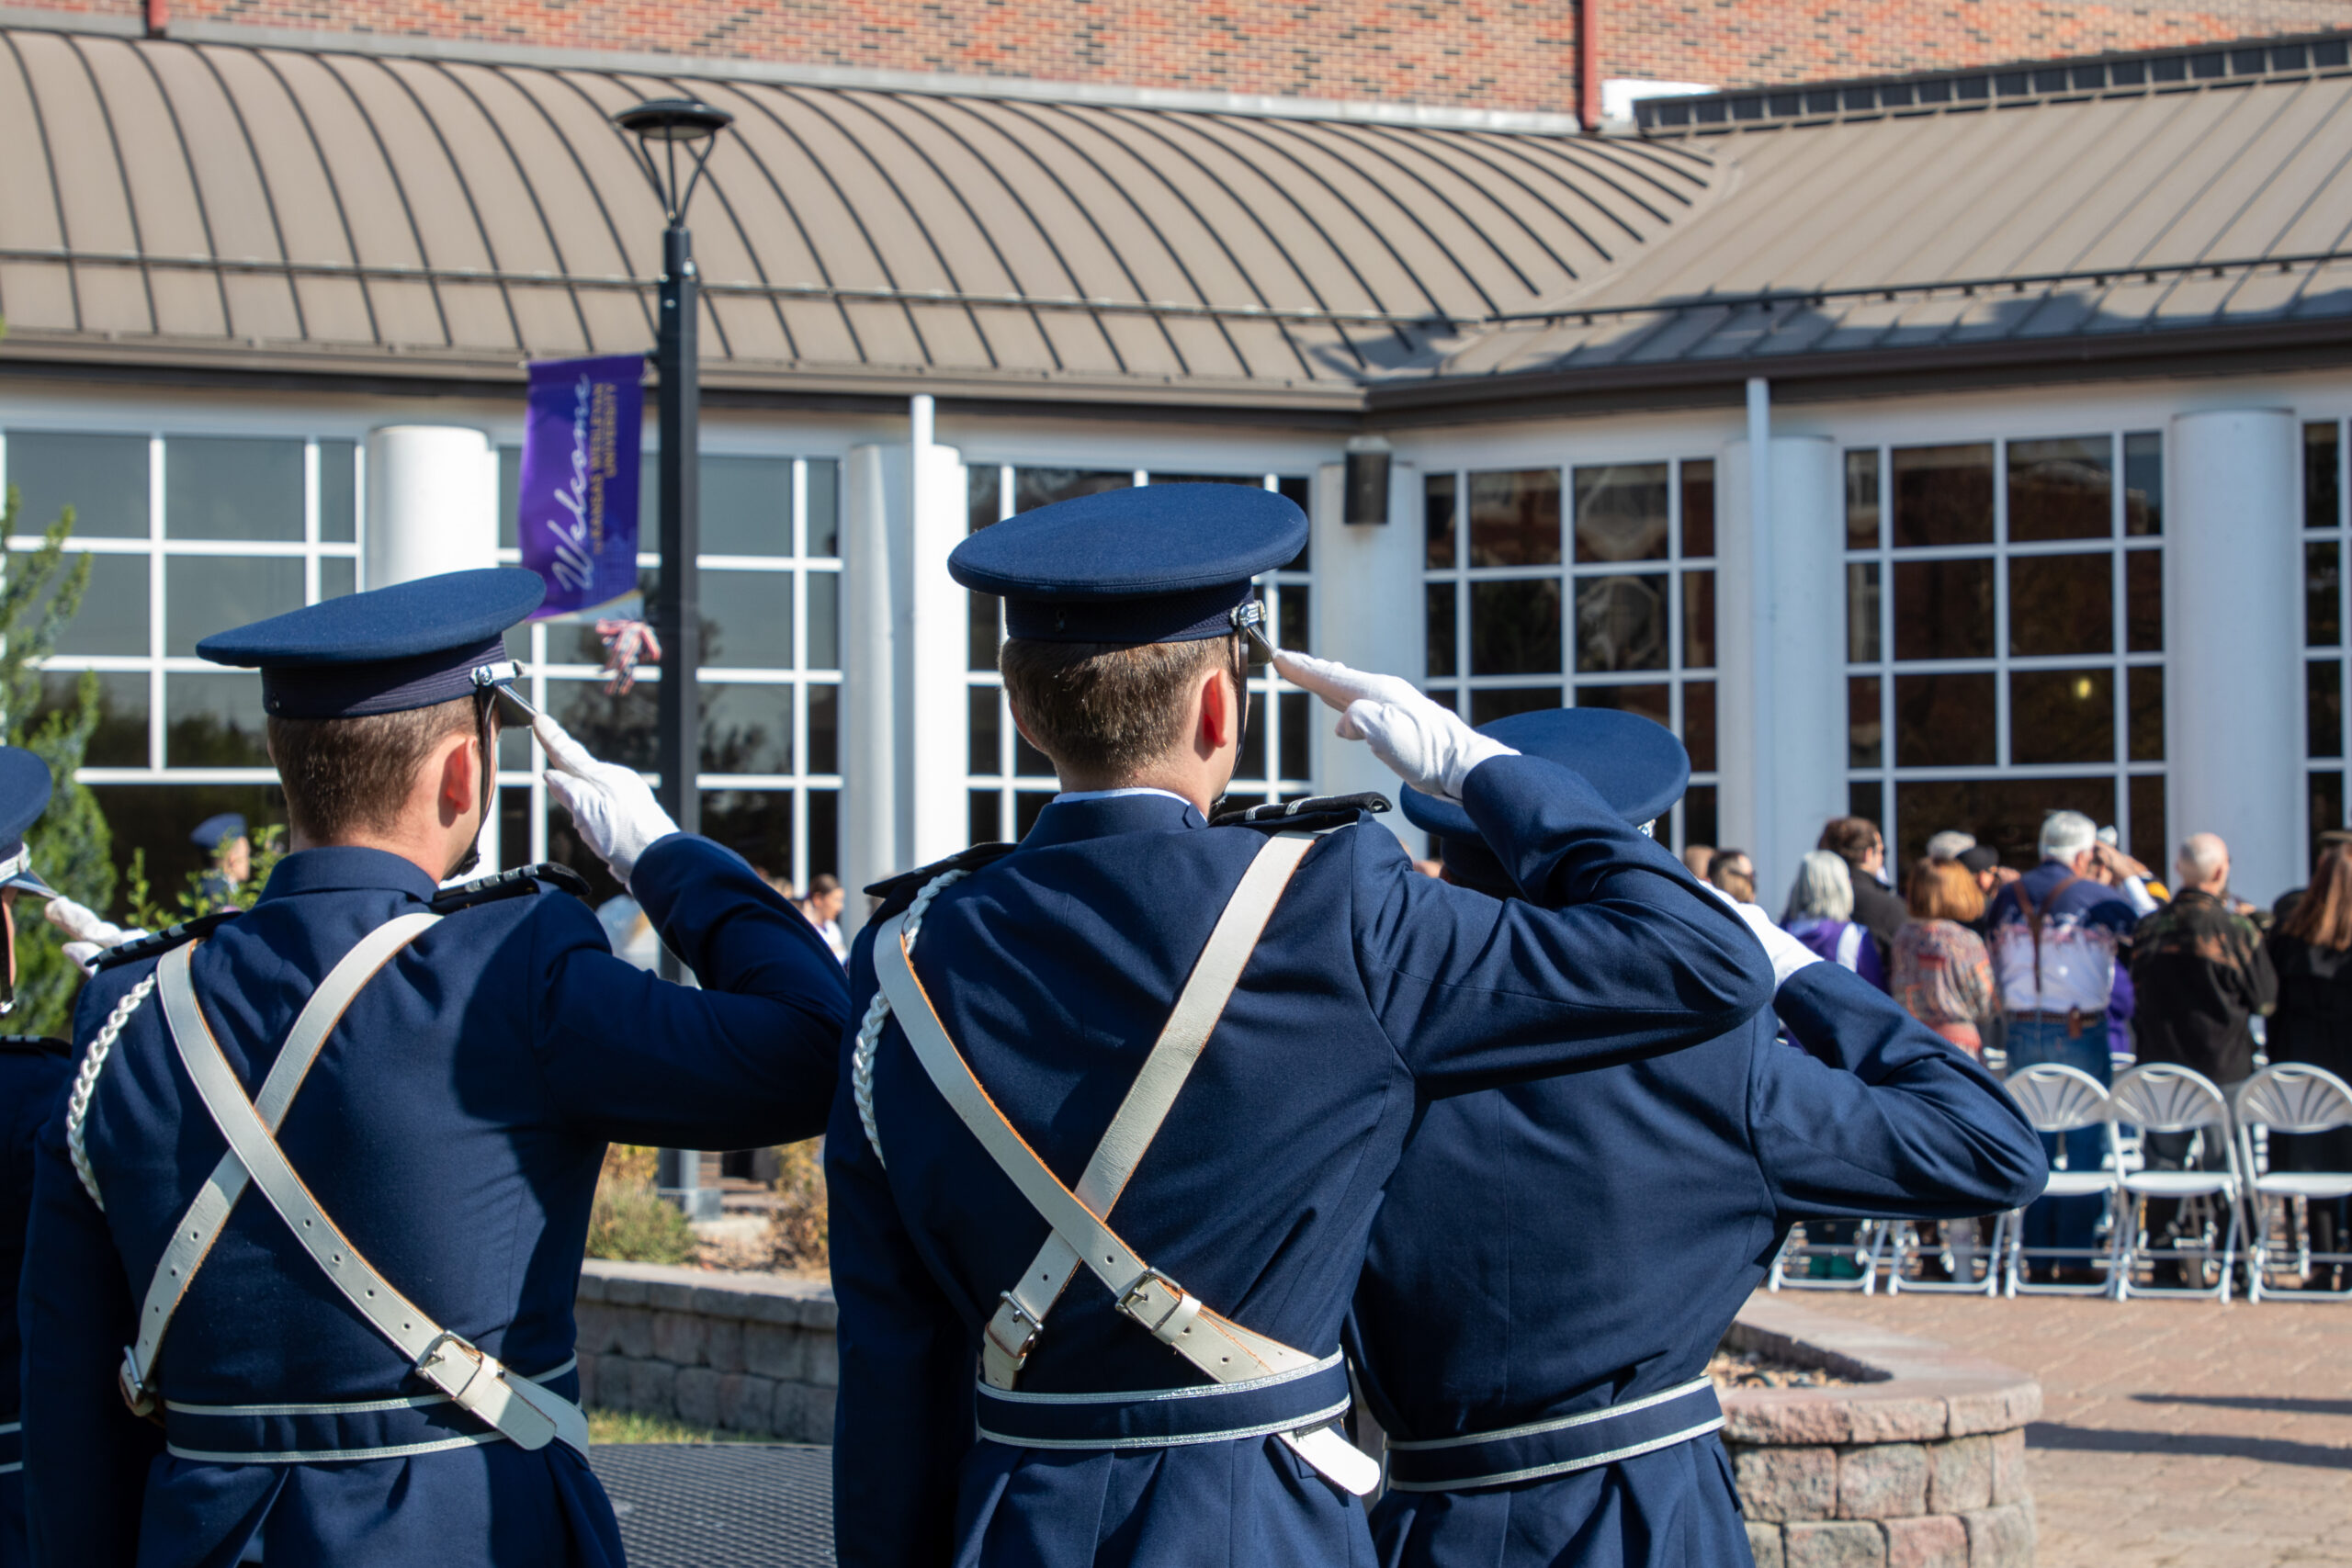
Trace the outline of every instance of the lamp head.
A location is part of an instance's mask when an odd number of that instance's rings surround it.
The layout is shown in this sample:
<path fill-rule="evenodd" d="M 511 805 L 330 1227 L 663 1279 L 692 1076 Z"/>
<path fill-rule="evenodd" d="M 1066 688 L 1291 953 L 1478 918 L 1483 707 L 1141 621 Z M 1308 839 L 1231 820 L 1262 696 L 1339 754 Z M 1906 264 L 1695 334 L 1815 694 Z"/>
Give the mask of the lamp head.
<path fill-rule="evenodd" d="M 732 123 L 732 114 L 695 99 L 673 98 L 649 101 L 619 111 L 612 117 L 618 125 L 646 141 L 690 142 L 707 140 Z"/>

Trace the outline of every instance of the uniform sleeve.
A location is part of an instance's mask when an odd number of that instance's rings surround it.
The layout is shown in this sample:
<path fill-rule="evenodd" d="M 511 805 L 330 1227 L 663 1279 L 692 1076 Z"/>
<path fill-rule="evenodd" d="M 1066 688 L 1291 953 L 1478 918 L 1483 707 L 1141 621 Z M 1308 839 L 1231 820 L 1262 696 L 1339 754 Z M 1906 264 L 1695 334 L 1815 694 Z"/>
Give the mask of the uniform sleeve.
<path fill-rule="evenodd" d="M 838 1308 L 839 1381 L 833 1453 L 836 1553 L 841 1568 L 905 1568 L 945 1562 L 951 1554 L 959 1468 L 976 1436 L 972 1388 L 977 1346 L 920 1258 L 900 1217 L 885 1171 L 863 1132 L 845 1055 L 826 1145 L 832 1282 Z M 873 989 L 871 922 L 855 945 L 849 970 L 862 979 L 861 999 Z"/>
<path fill-rule="evenodd" d="M 1779 990 L 1775 1010 L 1804 1049 L 1760 1046 L 1751 1071 L 1749 1119 L 1759 1163 L 1782 1216 L 1962 1218 L 2019 1207 L 2041 1192 L 2047 1168 L 2040 1142 L 1999 1083 L 1973 1058 L 1940 1039 L 1855 975 L 1826 964 L 1807 966 Z"/>
<path fill-rule="evenodd" d="M 1353 830 L 1357 958 L 1372 1009 L 1404 1062 L 1430 1094 L 1449 1095 L 1652 1055 L 1709 1040 L 1741 1026 L 1770 1002 L 1773 972 L 1758 942 L 1725 903 L 1702 887 L 1670 853 L 1619 818 L 1578 774 L 1540 759 L 1512 755 L 1485 761 L 1469 775 L 1464 805 L 1526 897 L 1501 901 L 1420 875 L 1385 831 Z"/>
<path fill-rule="evenodd" d="M 700 988 L 671 983 L 614 957 L 594 916 L 573 899 L 547 897 L 532 911 L 535 1040 L 550 1090 L 565 1115 L 595 1135 L 615 1141 L 690 1148 L 743 1148 L 806 1140 L 824 1131 L 849 1006 L 843 972 L 814 929 L 738 856 L 706 840 L 683 834 L 658 842 L 639 863 L 632 889 L 665 942 L 700 980 Z"/>
<path fill-rule="evenodd" d="M 135 1338 L 136 1301 L 102 1213 L 82 1187 L 70 1161 L 62 1113 L 51 1116 L 39 1139 L 18 1311 L 22 1345 L 24 1475 L 31 1562 L 51 1568 L 124 1568 L 136 1562 L 143 1489 L 150 1463 L 163 1448 L 162 1429 L 130 1414 L 119 1392 L 118 1374 L 125 1349 Z M 107 988 L 96 984 L 84 988 L 76 1037 L 86 1042 L 96 1028 L 96 994 Z"/>

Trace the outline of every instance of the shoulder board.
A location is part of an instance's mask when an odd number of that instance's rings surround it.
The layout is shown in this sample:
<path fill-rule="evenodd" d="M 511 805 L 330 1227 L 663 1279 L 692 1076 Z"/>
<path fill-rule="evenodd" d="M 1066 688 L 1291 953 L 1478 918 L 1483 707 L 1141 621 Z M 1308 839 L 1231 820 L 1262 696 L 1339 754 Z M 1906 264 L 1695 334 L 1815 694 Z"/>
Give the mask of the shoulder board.
<path fill-rule="evenodd" d="M 1315 796 L 1220 812 L 1210 820 L 1212 828 L 1242 827 L 1271 832 L 1305 831 L 1319 833 L 1355 823 L 1363 814 L 1381 814 L 1393 809 L 1388 799 L 1375 792 L 1331 796 Z"/>
<path fill-rule="evenodd" d="M 243 912 L 238 908 L 227 908 L 171 926 L 161 931 L 118 945 L 96 955 L 93 962 L 94 972 L 159 956 L 175 947 L 205 936 Z"/>
<path fill-rule="evenodd" d="M 584 877 L 568 866 L 554 863 L 543 863 L 478 877 L 441 892 L 430 902 L 433 912 L 444 915 L 472 907 L 539 892 L 544 884 L 586 901 L 592 897 L 592 888 Z"/>
<path fill-rule="evenodd" d="M 69 1042 L 49 1036 L 27 1034 L 0 1034 L 0 1054 L 52 1055 L 62 1058 L 71 1055 L 73 1047 Z"/>
<path fill-rule="evenodd" d="M 1017 845 L 1007 842 L 992 842 L 975 845 L 956 854 L 866 886 L 865 894 L 884 900 L 886 908 L 892 900 L 911 898 L 928 881 L 950 870 L 975 871 L 1011 852 Z"/>

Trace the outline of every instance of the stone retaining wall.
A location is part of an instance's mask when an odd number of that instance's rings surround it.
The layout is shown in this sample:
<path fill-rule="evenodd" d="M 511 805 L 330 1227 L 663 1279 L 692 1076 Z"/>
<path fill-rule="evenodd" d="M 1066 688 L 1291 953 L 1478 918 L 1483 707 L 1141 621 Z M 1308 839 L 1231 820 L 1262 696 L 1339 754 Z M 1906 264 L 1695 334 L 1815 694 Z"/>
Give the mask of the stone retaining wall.
<path fill-rule="evenodd" d="M 838 1373 L 835 1303 L 825 1281 L 764 1274 L 718 1274 L 693 1268 L 589 1260 L 583 1269 L 576 1309 L 583 1404 L 673 1418 L 693 1425 L 788 1441 L 827 1443 L 831 1440 Z"/>
<path fill-rule="evenodd" d="M 2040 1385 L 2021 1371 L 1960 1355 L 1941 1346 L 1812 1311 L 1781 1298 L 1758 1295 L 1743 1311 L 1725 1345 L 1865 1381 L 1845 1387 L 1732 1390 L 1724 1394 L 1725 1431 L 1758 1568 L 2031 1568 L 2035 1539 L 2033 1504 L 2026 1472 L 2023 1427 L 2040 1415 Z"/>

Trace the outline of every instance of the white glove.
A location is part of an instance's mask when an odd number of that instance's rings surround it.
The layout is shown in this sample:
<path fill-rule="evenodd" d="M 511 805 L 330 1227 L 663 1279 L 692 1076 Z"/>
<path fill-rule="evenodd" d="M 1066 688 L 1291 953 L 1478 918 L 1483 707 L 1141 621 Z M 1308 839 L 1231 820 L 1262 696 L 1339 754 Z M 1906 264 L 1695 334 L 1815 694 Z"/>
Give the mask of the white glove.
<path fill-rule="evenodd" d="M 1758 937 L 1773 966 L 1776 993 L 1797 971 L 1824 960 L 1792 935 L 1780 928 L 1760 905 L 1736 900 L 1730 893 L 1711 884 L 1703 885 L 1732 908 Z"/>
<path fill-rule="evenodd" d="M 1459 716 L 1429 698 L 1402 678 L 1360 672 L 1338 662 L 1293 652 L 1277 651 L 1273 666 L 1284 677 L 1343 713 L 1335 731 L 1343 739 L 1364 739 L 1377 757 L 1408 784 L 1425 793 L 1459 800 L 1468 774 L 1480 763 L 1495 757 L 1519 754 L 1512 749 L 1478 733 Z"/>
<path fill-rule="evenodd" d="M 44 912 L 47 919 L 70 939 L 63 945 L 62 953 L 86 975 L 95 974 L 95 958 L 105 950 L 150 934 L 141 928 L 122 928 L 99 917 L 96 912 L 75 901 L 62 897 L 49 901 Z"/>
<path fill-rule="evenodd" d="M 533 721 L 532 732 L 547 753 L 551 767 L 543 775 L 551 795 L 571 812 L 581 837 L 626 886 L 638 862 L 652 844 L 681 830 L 656 801 L 651 787 L 631 768 L 598 761 L 544 712 Z"/>

